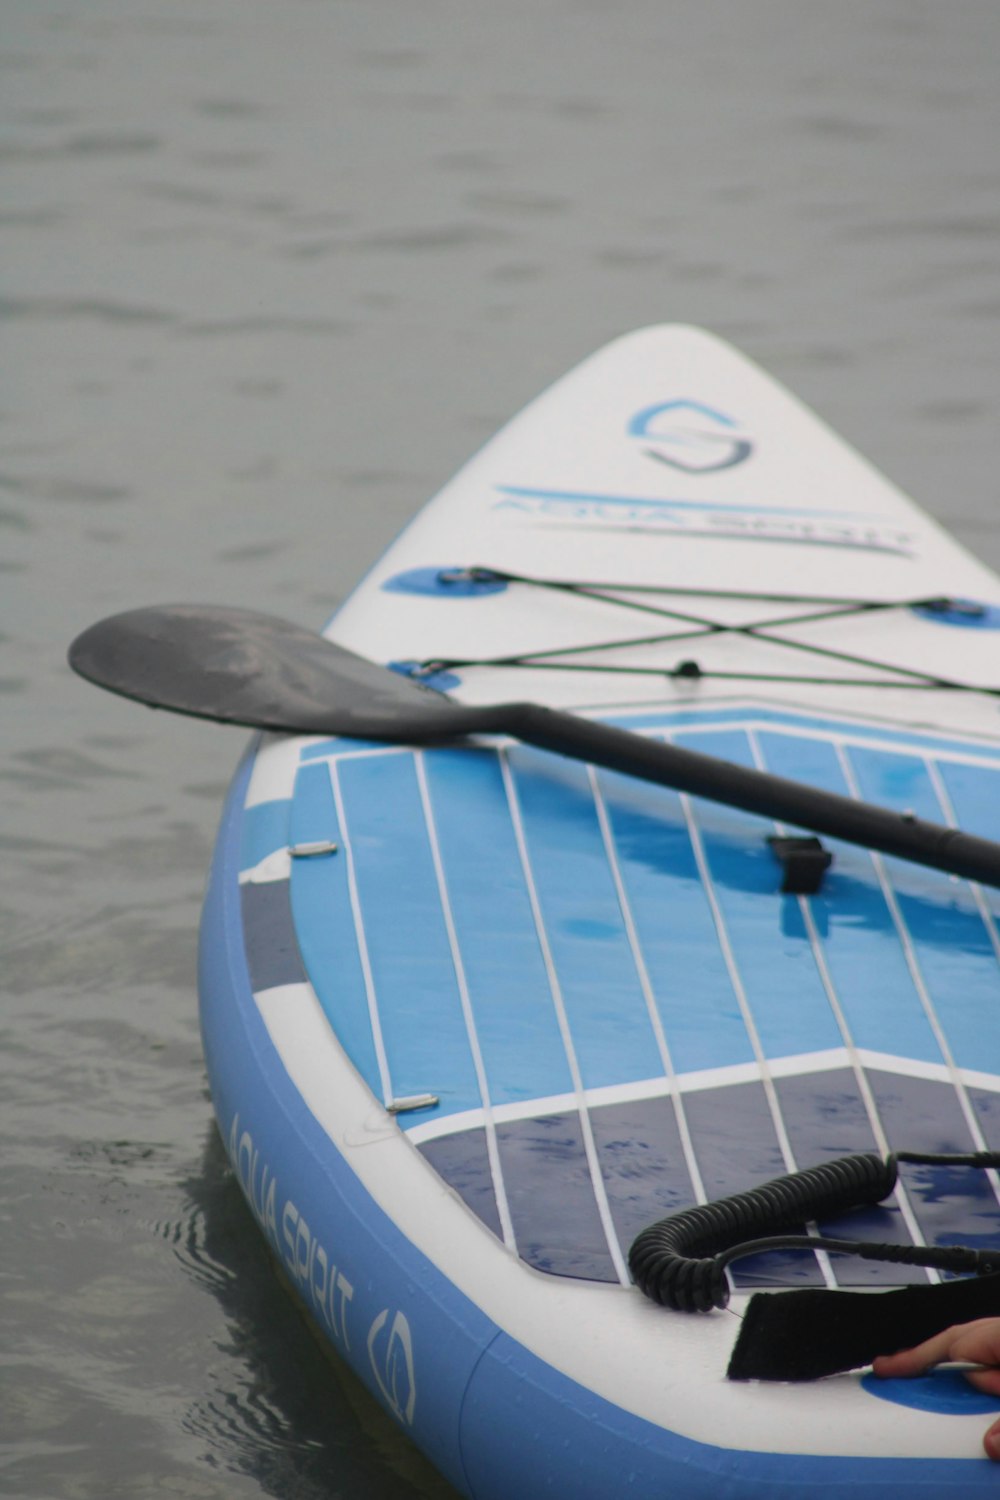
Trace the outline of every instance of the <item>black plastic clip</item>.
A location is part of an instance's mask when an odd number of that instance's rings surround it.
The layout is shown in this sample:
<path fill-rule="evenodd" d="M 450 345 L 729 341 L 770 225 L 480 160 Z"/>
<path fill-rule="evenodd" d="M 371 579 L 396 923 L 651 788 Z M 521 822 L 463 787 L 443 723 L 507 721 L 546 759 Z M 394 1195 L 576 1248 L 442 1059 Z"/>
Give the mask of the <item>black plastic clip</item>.
<path fill-rule="evenodd" d="M 825 873 L 832 863 L 833 857 L 817 836 L 789 836 L 773 835 L 768 837 L 767 841 L 783 869 L 782 893 L 801 895 L 814 895 L 821 889 Z"/>

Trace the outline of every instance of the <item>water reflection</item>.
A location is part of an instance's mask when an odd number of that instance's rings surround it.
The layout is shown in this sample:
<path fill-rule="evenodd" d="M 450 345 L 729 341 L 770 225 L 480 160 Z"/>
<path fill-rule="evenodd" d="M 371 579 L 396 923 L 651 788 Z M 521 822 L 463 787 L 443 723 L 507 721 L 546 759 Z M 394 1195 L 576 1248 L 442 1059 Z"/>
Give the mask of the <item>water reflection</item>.
<path fill-rule="evenodd" d="M 225 1318 L 231 1342 L 219 1349 L 220 1363 L 207 1373 L 204 1391 L 189 1407 L 182 1426 L 204 1443 L 209 1462 L 254 1478 L 264 1492 L 284 1500 L 316 1500 L 363 1495 L 368 1500 L 455 1500 L 455 1493 L 404 1436 L 345 1365 L 322 1345 L 306 1320 L 263 1241 L 235 1181 L 215 1126 L 206 1135 L 200 1170 L 183 1184 L 188 1201 L 182 1218 L 157 1226 L 190 1276 L 216 1298 Z"/>

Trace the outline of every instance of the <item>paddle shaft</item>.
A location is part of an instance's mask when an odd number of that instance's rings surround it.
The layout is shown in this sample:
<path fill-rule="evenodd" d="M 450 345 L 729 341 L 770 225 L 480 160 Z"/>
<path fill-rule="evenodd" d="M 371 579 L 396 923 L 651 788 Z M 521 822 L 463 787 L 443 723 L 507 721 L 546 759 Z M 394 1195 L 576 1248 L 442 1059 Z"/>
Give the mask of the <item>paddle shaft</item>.
<path fill-rule="evenodd" d="M 657 739 L 535 704 L 468 705 L 453 700 L 297 626 L 259 613 L 217 606 L 172 605 L 131 610 L 90 627 L 70 647 L 70 664 L 86 678 L 112 691 L 177 712 L 290 733 L 328 734 L 426 744 L 479 732 L 505 734 L 576 760 L 581 760 L 993 886 L 1000 886 L 1000 844 L 674 746 Z"/>
<path fill-rule="evenodd" d="M 530 703 L 503 705 L 503 730 L 526 743 L 769 818 L 992 886 L 1000 886 L 1000 844 L 949 828 L 675 746 L 658 739 Z"/>

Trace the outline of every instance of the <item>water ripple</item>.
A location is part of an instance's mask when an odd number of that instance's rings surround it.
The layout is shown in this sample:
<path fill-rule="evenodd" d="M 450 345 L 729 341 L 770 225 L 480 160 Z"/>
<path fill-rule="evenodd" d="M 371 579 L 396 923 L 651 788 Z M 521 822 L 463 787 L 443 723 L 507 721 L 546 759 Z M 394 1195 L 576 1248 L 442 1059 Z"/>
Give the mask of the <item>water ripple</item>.
<path fill-rule="evenodd" d="M 125 487 L 60 476 L 29 476 L 0 473 L 0 488 L 33 500 L 39 499 L 82 504 L 102 504 L 127 500 L 132 493 Z M 0 516 L 0 524 L 16 524 L 8 512 Z M 19 518 L 22 525 L 27 527 L 28 523 Z"/>
<path fill-rule="evenodd" d="M 93 298 L 66 298 L 50 296 L 23 296 L 15 298 L 0 298 L 0 319 L 11 321 L 22 320 L 61 322 L 79 320 L 118 325 L 141 325 L 168 324 L 176 320 L 173 315 L 155 307 L 133 305 L 109 300 Z"/>
<path fill-rule="evenodd" d="M 298 317 L 273 315 L 265 316 L 256 315 L 236 318 L 204 320 L 186 323 L 178 331 L 182 337 L 207 338 L 253 335 L 287 334 L 313 336 L 341 335 L 351 331 L 354 325 L 347 320 L 321 316 Z"/>
<path fill-rule="evenodd" d="M 9 142 L 0 143 L 0 160 L 9 162 L 24 161 L 38 162 L 85 157 L 118 157 L 124 155 L 148 154 L 160 148 L 163 143 L 159 137 L 151 134 L 120 132 L 82 133 L 62 141 L 49 143 Z"/>
<path fill-rule="evenodd" d="M 363 252 L 424 253 L 461 250 L 478 245 L 503 243 L 507 237 L 495 229 L 487 229 L 480 224 L 456 223 L 420 228 L 403 228 L 366 234 L 354 240 L 348 248 Z"/>

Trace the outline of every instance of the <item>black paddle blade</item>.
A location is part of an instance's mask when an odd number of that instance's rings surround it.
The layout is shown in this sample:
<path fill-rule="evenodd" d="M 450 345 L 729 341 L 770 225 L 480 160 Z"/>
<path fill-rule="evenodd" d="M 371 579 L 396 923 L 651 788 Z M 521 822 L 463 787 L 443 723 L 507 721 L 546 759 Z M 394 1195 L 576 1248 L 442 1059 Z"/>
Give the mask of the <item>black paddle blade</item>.
<path fill-rule="evenodd" d="M 83 632 L 70 646 L 69 663 L 79 675 L 113 692 L 153 706 L 201 718 L 276 731 L 329 734 L 398 741 L 442 739 L 487 727 L 488 710 L 463 706 L 405 676 L 380 666 L 292 623 L 249 610 L 184 604 L 135 609 L 103 620 Z"/>

